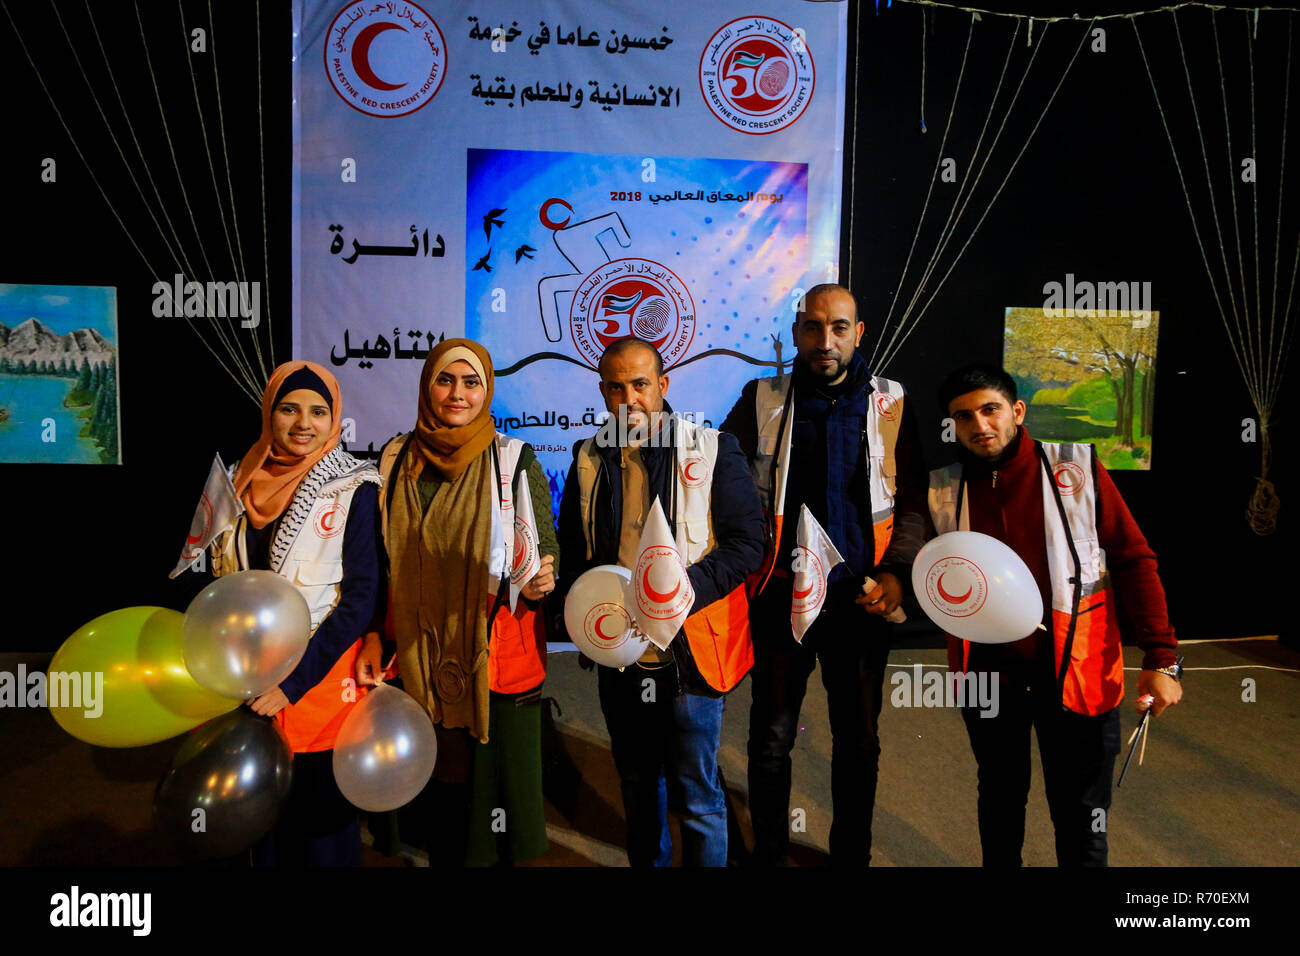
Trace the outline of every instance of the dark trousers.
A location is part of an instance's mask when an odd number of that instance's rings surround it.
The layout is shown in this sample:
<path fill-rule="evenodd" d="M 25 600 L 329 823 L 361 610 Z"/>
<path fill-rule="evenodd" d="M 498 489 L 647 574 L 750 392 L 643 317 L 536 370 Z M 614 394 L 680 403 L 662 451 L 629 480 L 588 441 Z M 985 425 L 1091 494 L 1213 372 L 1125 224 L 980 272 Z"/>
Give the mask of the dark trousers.
<path fill-rule="evenodd" d="M 728 834 L 726 801 L 717 761 L 725 698 L 688 692 L 677 696 L 676 664 L 655 669 L 598 667 L 600 703 L 610 736 L 612 754 L 619 774 L 627 824 L 627 843 L 630 866 L 671 866 L 673 852 L 666 810 L 670 809 L 680 818 L 683 866 L 727 866 Z"/>
<path fill-rule="evenodd" d="M 774 578 L 750 607 L 755 656 L 751 682 L 753 696 L 748 747 L 748 789 L 756 845 L 751 860 L 755 865 L 786 865 L 790 839 L 791 752 L 797 735 L 799 715 L 810 675 L 818 659 L 827 696 L 832 737 L 831 779 L 833 818 L 829 842 L 832 865 L 865 866 L 870 862 L 871 830 L 880 752 L 878 726 L 889 647 L 888 626 L 855 604 L 846 590 L 832 591 L 820 616 L 798 644 L 790 628 L 790 580 Z"/>
<path fill-rule="evenodd" d="M 978 821 L 984 866 L 1020 867 L 1031 773 L 1030 744 L 1031 723 L 1038 737 L 1047 800 L 1054 827 L 1058 866 L 1067 867 L 1107 865 L 1106 829 L 1115 759 L 1121 745 L 1119 708 L 1097 716 L 1080 715 L 1061 707 L 1054 682 L 1044 678 L 1035 685 L 1004 672 L 999 687 L 999 708 L 996 717 L 981 717 L 978 708 L 963 708 L 963 715 L 978 768 Z"/>
<path fill-rule="evenodd" d="M 359 811 L 342 794 L 335 781 L 332 762 L 333 750 L 294 754 L 293 778 L 289 800 L 277 825 L 254 845 L 251 852 L 252 864 L 257 867 L 305 867 L 359 866 L 361 849 Z"/>

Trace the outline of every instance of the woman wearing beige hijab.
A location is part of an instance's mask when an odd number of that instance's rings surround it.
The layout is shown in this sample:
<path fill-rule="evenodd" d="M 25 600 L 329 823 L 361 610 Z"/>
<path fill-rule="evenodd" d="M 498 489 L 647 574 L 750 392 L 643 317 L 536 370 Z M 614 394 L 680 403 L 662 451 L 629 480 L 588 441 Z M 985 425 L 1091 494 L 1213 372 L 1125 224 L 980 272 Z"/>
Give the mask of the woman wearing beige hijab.
<path fill-rule="evenodd" d="M 451 866 L 521 862 L 547 850 L 541 785 L 540 702 L 545 670 L 545 636 L 539 603 L 554 587 L 558 553 L 546 477 L 529 445 L 496 432 L 490 412 L 494 381 L 492 360 L 481 344 L 452 338 L 431 351 L 422 370 L 416 428 L 385 445 L 379 467 L 387 482 L 379 505 L 388 560 L 388 606 L 384 630 L 395 641 L 403 688 L 428 711 L 438 733 L 439 752 L 434 777 L 421 802 L 429 806 L 431 861 Z M 368 635 L 356 668 L 360 684 L 377 681 L 382 653 L 378 633 Z M 515 505 L 527 495 L 536 518 L 530 527 Z M 511 575 L 519 599 L 511 606 Z M 501 810 L 509 822 L 502 832 Z"/>

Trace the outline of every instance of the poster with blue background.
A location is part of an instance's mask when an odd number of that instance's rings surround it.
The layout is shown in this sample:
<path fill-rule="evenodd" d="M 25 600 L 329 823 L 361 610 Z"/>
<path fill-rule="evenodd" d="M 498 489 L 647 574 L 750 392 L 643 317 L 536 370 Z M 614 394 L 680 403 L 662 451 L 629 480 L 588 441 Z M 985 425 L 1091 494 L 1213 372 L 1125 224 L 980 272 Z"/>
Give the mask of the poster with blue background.
<path fill-rule="evenodd" d="M 531 442 L 551 476 L 566 472 L 574 439 L 592 434 L 602 406 L 594 367 L 611 339 L 632 332 L 657 343 L 666 361 L 672 406 L 718 424 L 746 381 L 788 362 L 793 305 L 804 287 L 838 278 L 847 4 L 737 0 L 659 9 L 606 0 L 519 2 L 355 2 L 294 0 L 293 345 L 295 356 L 325 363 L 338 376 L 344 396 L 344 440 L 354 453 L 370 454 L 415 420 L 419 373 L 425 354 L 443 338 L 467 335 L 488 347 L 498 372 L 493 412 L 501 429 Z"/>

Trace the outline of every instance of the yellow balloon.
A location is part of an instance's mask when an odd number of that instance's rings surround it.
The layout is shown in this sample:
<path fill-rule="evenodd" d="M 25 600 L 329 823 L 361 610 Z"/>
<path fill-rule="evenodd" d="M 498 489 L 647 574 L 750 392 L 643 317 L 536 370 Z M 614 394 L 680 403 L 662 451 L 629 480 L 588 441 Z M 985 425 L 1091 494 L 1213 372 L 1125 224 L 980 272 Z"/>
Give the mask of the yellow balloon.
<path fill-rule="evenodd" d="M 53 718 L 71 735 L 90 744 L 108 747 L 132 747 L 155 743 L 185 732 L 238 706 L 241 702 L 220 696 L 196 684 L 184 665 L 182 649 L 182 612 L 159 607 L 141 606 L 121 609 L 95 618 L 74 632 L 52 657 L 47 683 L 47 698 Z"/>

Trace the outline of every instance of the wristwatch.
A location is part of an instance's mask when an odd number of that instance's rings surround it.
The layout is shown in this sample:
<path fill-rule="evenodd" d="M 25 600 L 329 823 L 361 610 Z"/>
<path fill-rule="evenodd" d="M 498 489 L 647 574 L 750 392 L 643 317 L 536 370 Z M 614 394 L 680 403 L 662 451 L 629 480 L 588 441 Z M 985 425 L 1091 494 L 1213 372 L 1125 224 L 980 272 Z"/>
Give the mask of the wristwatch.
<path fill-rule="evenodd" d="M 1171 677 L 1177 681 L 1181 682 L 1181 678 L 1183 671 L 1182 662 L 1184 658 L 1180 657 L 1172 666 L 1159 668 L 1154 669 L 1154 672 L 1166 675 Z"/>

